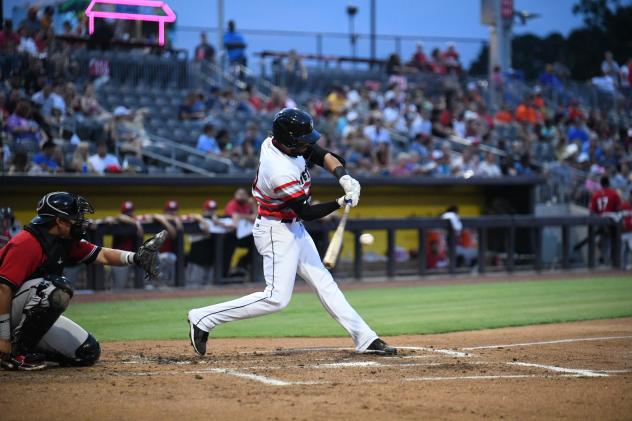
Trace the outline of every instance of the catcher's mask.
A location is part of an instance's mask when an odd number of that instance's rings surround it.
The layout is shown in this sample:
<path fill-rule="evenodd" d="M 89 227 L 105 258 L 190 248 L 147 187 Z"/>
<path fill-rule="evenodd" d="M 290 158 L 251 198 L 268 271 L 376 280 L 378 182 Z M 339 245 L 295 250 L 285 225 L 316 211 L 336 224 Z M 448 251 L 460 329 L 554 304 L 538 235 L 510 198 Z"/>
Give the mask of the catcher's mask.
<path fill-rule="evenodd" d="M 35 225 L 49 224 L 57 218 L 60 218 L 71 222 L 70 236 L 77 239 L 82 238 L 86 235 L 89 224 L 89 220 L 85 219 L 85 214 L 90 214 L 94 213 L 94 209 L 90 203 L 84 198 L 67 192 L 51 192 L 42 197 L 38 203 L 37 208 L 38 215 L 30 222 Z"/>

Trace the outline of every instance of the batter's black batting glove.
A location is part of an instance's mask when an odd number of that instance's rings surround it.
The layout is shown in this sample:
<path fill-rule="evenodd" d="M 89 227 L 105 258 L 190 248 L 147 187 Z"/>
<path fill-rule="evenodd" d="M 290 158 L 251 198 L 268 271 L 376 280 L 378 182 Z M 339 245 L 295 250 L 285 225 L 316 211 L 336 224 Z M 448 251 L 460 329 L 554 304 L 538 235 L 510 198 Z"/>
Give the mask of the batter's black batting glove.
<path fill-rule="evenodd" d="M 160 248 L 166 239 L 167 235 L 167 231 L 163 230 L 155 236 L 144 242 L 143 246 L 141 246 L 134 256 L 134 263 L 145 271 L 147 279 L 151 279 L 156 278 L 159 274 L 159 264 L 158 253 Z"/>

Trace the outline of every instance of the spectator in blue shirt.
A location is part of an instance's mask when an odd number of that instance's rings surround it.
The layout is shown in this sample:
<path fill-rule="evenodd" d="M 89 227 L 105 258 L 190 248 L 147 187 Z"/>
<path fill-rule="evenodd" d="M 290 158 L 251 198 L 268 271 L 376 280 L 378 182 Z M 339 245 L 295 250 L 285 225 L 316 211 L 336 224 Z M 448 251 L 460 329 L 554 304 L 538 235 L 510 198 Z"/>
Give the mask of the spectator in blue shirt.
<path fill-rule="evenodd" d="M 33 163 L 37 165 L 45 172 L 56 172 L 61 171 L 61 168 L 54 158 L 56 147 L 55 143 L 51 141 L 47 141 L 42 145 L 41 152 L 37 153 L 32 159 Z"/>
<path fill-rule="evenodd" d="M 541 85 L 547 88 L 549 88 L 555 91 L 560 91 L 563 89 L 563 85 L 554 72 L 553 65 L 551 64 L 547 64 L 544 71 L 540 74 L 538 80 Z"/>
<path fill-rule="evenodd" d="M 235 22 L 231 19 L 228 23 L 228 31 L 224 35 L 224 45 L 231 65 L 240 64 L 246 67 L 247 61 L 245 53 L 246 45 L 245 40 L 241 34 L 235 31 Z"/>
<path fill-rule="evenodd" d="M 570 143 L 576 140 L 580 140 L 583 146 L 589 139 L 587 130 L 583 126 L 582 128 L 581 120 L 575 119 L 572 126 L 568 128 L 567 134 L 567 138 Z"/>
<path fill-rule="evenodd" d="M 203 129 L 203 133 L 199 136 L 197 144 L 196 149 L 204 153 L 210 154 L 221 155 L 221 150 L 217 141 L 213 136 L 214 129 L 213 125 L 209 124 L 205 124 Z"/>

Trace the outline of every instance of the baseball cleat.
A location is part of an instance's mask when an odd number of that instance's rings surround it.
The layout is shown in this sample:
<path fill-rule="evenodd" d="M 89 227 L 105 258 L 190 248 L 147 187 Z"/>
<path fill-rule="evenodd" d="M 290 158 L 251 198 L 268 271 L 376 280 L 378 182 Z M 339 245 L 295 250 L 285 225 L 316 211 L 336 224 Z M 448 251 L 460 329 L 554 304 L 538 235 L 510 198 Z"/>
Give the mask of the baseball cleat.
<path fill-rule="evenodd" d="M 188 322 L 190 326 L 190 330 L 189 335 L 191 344 L 193 348 L 197 355 L 201 356 L 205 355 L 206 351 L 206 346 L 209 334 L 196 326 L 188 318 Z"/>
<path fill-rule="evenodd" d="M 389 345 L 381 339 L 377 338 L 368 347 L 366 352 L 368 352 L 380 355 L 397 355 L 397 349 Z"/>
<path fill-rule="evenodd" d="M 44 360 L 39 359 L 39 356 L 34 354 L 33 356 L 26 355 L 21 355 L 15 356 L 1 363 L 0 366 L 1 367 L 7 370 L 30 371 L 36 371 L 45 369 L 47 366 Z"/>

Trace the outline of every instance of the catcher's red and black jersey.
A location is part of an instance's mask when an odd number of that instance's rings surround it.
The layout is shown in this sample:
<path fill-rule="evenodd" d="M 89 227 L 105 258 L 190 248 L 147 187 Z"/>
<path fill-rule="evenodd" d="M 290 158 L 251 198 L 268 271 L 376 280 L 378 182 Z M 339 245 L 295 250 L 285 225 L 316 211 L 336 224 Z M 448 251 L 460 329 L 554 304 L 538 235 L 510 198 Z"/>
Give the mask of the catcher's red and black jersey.
<path fill-rule="evenodd" d="M 51 274 L 61 275 L 63 268 L 66 264 L 84 263 L 89 264 L 95 260 L 101 248 L 85 240 L 64 240 L 50 235 L 42 236 L 38 239 L 36 230 L 31 232 L 27 229 L 19 233 L 6 244 L 0 251 L 0 283 L 7 284 L 14 292 L 27 280 Z"/>

